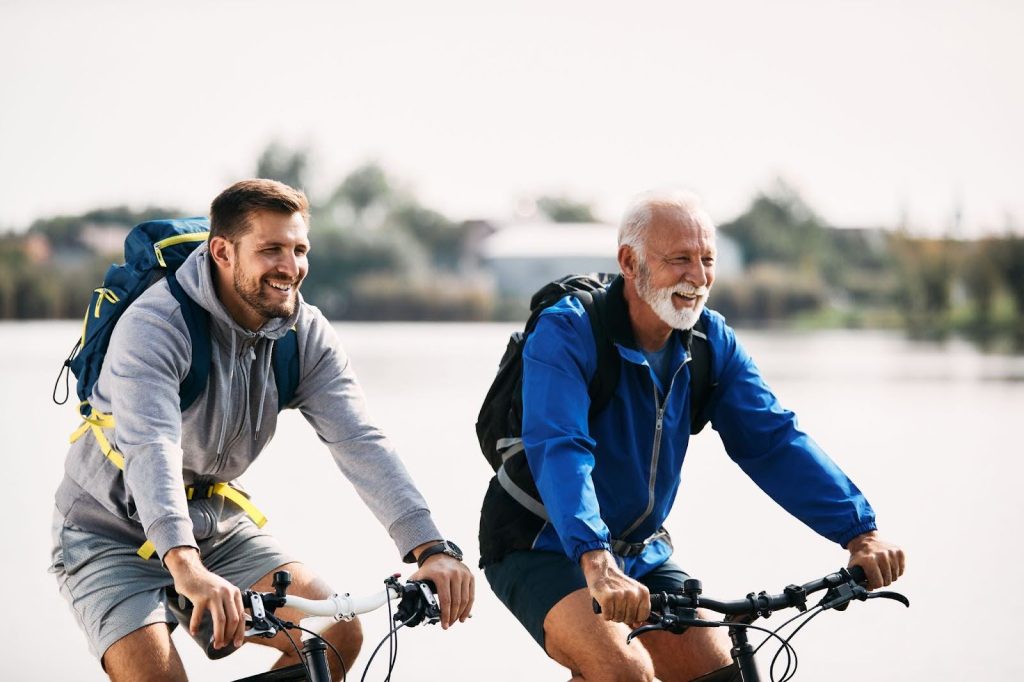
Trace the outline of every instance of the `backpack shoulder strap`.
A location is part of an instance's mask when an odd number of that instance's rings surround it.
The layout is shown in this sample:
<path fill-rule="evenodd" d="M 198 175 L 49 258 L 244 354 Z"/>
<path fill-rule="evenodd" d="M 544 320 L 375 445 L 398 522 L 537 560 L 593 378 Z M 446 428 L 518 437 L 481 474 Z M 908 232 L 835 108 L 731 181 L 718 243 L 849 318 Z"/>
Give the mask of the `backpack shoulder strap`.
<path fill-rule="evenodd" d="M 713 381 L 711 366 L 711 348 L 707 337 L 705 321 L 702 315 L 689 334 L 688 349 L 691 358 L 689 363 L 691 395 L 690 400 L 691 434 L 694 435 L 700 432 L 708 422 L 705 412 L 713 390 L 717 384 Z"/>
<path fill-rule="evenodd" d="M 607 406 L 613 395 L 618 382 L 620 366 L 608 326 L 607 289 L 598 289 L 591 292 L 578 292 L 574 294 L 580 301 L 588 315 L 594 338 L 597 356 L 597 367 L 588 387 L 591 403 L 589 414 L 593 417 Z"/>
<path fill-rule="evenodd" d="M 180 407 L 183 412 L 198 398 L 206 386 L 210 372 L 212 349 L 209 326 L 209 313 L 187 295 L 172 273 L 168 274 L 167 279 L 171 293 L 180 304 L 183 317 L 189 332 L 192 349 L 192 362 L 188 373 L 180 386 Z"/>
<path fill-rule="evenodd" d="M 278 395 L 278 411 L 284 410 L 293 399 L 299 383 L 300 371 L 297 335 L 297 330 L 293 327 L 287 334 L 276 341 L 273 347 L 272 356 L 272 363 Z"/>

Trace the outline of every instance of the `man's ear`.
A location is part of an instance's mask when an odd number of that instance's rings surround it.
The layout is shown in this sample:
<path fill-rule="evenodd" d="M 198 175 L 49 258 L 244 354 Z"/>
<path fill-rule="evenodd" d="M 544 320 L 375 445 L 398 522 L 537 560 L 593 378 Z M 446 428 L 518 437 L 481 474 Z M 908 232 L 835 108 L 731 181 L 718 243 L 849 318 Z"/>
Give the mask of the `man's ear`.
<path fill-rule="evenodd" d="M 637 255 L 634 249 L 630 245 L 623 244 L 619 246 L 617 257 L 620 269 L 625 279 L 630 280 L 636 278 L 637 262 Z"/>
<path fill-rule="evenodd" d="M 219 267 L 228 267 L 233 263 L 234 257 L 234 246 L 227 238 L 220 236 L 214 236 L 209 241 L 209 252 L 215 264 Z"/>

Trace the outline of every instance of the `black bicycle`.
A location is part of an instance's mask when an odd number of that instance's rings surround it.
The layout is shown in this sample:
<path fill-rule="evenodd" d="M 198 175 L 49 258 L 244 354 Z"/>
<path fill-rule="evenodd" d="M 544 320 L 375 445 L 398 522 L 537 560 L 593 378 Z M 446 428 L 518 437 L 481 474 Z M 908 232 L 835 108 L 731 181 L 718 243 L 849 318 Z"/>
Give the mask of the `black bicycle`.
<path fill-rule="evenodd" d="M 243 605 L 247 611 L 245 636 L 272 638 L 280 632 L 286 636 L 299 656 L 300 663 L 287 667 L 239 679 L 234 682 L 330 682 L 327 650 L 331 650 L 342 668 L 344 679 L 349 675 L 341 655 L 331 644 L 309 629 L 277 617 L 274 611 L 286 605 L 312 617 L 323 617 L 346 621 L 387 605 L 390 614 L 392 602 L 396 601 L 389 631 L 373 651 L 364 669 L 363 679 L 385 642 L 390 642 L 387 677 L 389 681 L 397 656 L 397 631 L 404 627 L 414 627 L 422 623 L 435 624 L 440 621 L 441 611 L 436 598 L 436 587 L 430 580 L 399 582 L 397 573 L 384 581 L 385 589 L 374 594 L 360 597 L 336 594 L 327 599 L 309 599 L 286 594 L 292 580 L 289 571 L 277 571 L 272 582 L 274 591 L 264 593 L 248 590 L 242 593 Z M 206 651 L 213 658 L 219 658 L 233 651 L 233 647 L 217 650 L 212 649 L 212 637 Z M 301 631 L 301 647 L 288 632 Z M 192 606 L 182 599 L 182 610 L 189 610 Z M 204 626 L 209 630 L 209 618 L 204 618 Z"/>
<path fill-rule="evenodd" d="M 732 643 L 732 664 L 699 678 L 693 682 L 762 682 L 754 657 L 768 641 L 775 640 L 780 644 L 770 666 L 769 679 L 773 682 L 785 682 L 792 679 L 797 669 L 797 655 L 790 642 L 809 621 L 826 610 L 844 611 L 854 600 L 891 599 L 910 607 L 909 599 L 900 593 L 889 591 L 867 591 L 864 571 L 855 565 L 802 585 L 788 585 L 781 594 L 772 595 L 765 592 L 747 594 L 743 600 L 721 601 L 702 596 L 701 581 L 694 579 L 685 580 L 682 593 L 656 593 L 651 595 L 651 613 L 646 624 L 632 631 L 627 638 L 627 642 L 646 632 L 658 630 L 681 634 L 691 627 L 727 627 Z M 758 618 L 768 618 L 773 612 L 794 607 L 800 613 L 773 630 L 753 625 Z M 722 621 L 700 619 L 696 612 L 699 607 L 726 616 Z M 748 630 L 757 630 L 768 635 L 755 649 L 748 640 Z M 824 591 L 824 597 L 808 609 L 808 596 Z M 801 618 L 801 623 L 783 638 L 780 631 Z M 785 665 L 780 677 L 776 678 L 775 669 L 784 657 Z M 594 612 L 600 614 L 600 606 L 594 601 Z"/>

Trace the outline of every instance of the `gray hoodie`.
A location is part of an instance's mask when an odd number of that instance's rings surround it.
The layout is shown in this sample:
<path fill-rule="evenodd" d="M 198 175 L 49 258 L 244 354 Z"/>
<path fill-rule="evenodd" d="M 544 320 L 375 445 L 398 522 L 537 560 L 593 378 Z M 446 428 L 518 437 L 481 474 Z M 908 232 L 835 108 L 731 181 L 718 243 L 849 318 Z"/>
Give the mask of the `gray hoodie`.
<path fill-rule="evenodd" d="M 432 520 L 428 508 L 389 441 L 367 416 L 361 388 L 333 329 L 317 308 L 300 301 L 293 317 L 272 319 L 255 333 L 239 327 L 216 297 L 207 246 L 202 244 L 175 274 L 184 291 L 210 313 L 212 360 L 207 388 L 183 413 L 179 406 L 179 387 L 191 365 L 191 343 L 181 310 L 164 280 L 152 286 L 129 307 L 117 323 L 90 402 L 95 410 L 114 415 L 115 427 L 105 432 L 113 447 L 124 455 L 124 473 L 102 453 L 91 431 L 72 443 L 65 464 L 65 475 L 56 493 L 56 505 L 68 524 L 140 544 L 150 538 L 161 557 L 174 546 L 194 546 L 243 512 L 221 496 L 186 501 L 185 486 L 235 480 L 249 467 L 273 436 L 277 422 L 278 396 L 271 366 L 272 345 L 294 326 L 297 331 L 301 379 L 290 407 L 298 408 L 330 450 L 338 466 L 394 540 L 402 557 L 419 544 L 442 537 Z"/>

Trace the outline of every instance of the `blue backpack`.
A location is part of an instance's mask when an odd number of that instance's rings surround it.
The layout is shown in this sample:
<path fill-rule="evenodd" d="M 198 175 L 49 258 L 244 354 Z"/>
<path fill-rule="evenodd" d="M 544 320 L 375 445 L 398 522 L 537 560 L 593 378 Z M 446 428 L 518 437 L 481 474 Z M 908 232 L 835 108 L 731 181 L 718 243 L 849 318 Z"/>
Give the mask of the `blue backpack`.
<path fill-rule="evenodd" d="M 79 409 L 84 418 L 93 412 L 88 401 L 99 375 L 115 324 L 126 309 L 147 289 L 163 277 L 167 278 L 171 292 L 180 304 L 192 344 L 192 365 L 179 390 L 181 411 L 188 409 L 203 391 L 208 381 L 212 354 L 208 312 L 186 294 L 174 276 L 175 272 L 198 245 L 208 239 L 209 225 L 207 218 L 150 220 L 134 227 L 125 239 L 125 263 L 109 267 L 101 287 L 95 290 L 85 314 L 82 335 L 63 364 L 53 395 L 54 402 L 65 404 L 69 394 L 66 382 L 65 397 L 59 401 L 56 395 L 61 376 L 69 369 L 77 379 L 77 392 L 80 402 Z M 293 329 L 273 346 L 272 363 L 279 397 L 278 409 L 285 409 L 294 396 L 300 377 L 297 336 Z"/>

